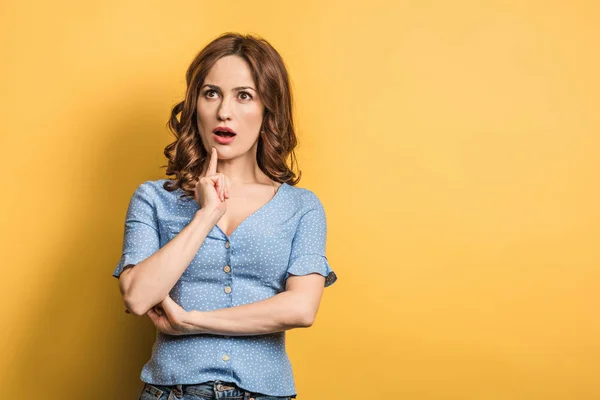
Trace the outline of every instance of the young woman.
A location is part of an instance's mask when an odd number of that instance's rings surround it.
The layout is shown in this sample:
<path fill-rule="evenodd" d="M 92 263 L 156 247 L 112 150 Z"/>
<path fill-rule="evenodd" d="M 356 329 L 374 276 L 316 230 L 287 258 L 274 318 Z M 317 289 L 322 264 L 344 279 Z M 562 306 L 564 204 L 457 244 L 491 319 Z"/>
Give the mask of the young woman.
<path fill-rule="evenodd" d="M 158 330 L 150 359 L 143 367 L 140 378 L 145 384 L 140 399 L 238 399 L 251 400 L 290 399 L 296 397 L 292 368 L 285 347 L 285 330 L 311 326 L 315 320 L 323 290 L 338 279 L 325 256 L 326 222 L 323 205 L 313 191 L 295 186 L 300 180 L 286 163 L 289 156 L 294 164 L 296 140 L 292 115 L 292 98 L 287 71 L 279 53 L 265 40 L 256 36 L 226 33 L 209 43 L 192 62 L 186 73 L 187 88 L 185 99 L 174 107 L 168 124 L 177 139 L 164 149 L 168 162 L 166 173 L 176 178 L 143 182 L 134 192 L 127 212 L 122 256 L 113 274 L 117 278 L 127 311 L 137 316 L 148 315 Z"/>

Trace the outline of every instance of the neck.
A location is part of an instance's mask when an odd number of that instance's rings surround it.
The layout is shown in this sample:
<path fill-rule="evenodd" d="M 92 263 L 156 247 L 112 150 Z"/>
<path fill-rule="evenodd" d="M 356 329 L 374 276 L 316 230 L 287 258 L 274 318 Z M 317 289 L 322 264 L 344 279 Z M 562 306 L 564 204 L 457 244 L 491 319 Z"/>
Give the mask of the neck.
<path fill-rule="evenodd" d="M 254 148 L 241 156 L 229 159 L 219 159 L 217 163 L 217 173 L 221 173 L 225 175 L 227 185 L 231 188 L 248 184 L 271 184 L 271 180 L 258 166 L 256 159 L 256 149 Z M 203 170 L 202 176 L 204 175 L 207 167 L 207 164 Z"/>

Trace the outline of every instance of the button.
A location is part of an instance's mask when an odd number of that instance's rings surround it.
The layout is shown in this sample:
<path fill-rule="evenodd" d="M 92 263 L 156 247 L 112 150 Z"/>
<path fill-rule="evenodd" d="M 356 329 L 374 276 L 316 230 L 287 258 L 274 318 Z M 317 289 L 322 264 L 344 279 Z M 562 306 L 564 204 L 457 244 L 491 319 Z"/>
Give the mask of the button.
<path fill-rule="evenodd" d="M 225 361 L 229 360 L 231 358 L 226 354 L 224 355 L 223 355 L 222 359 Z"/>
<path fill-rule="evenodd" d="M 231 270 L 230 266 L 226 265 L 227 266 L 224 266 L 223 270 L 227 273 L 229 273 Z"/>
<path fill-rule="evenodd" d="M 217 391 L 222 391 L 235 389 L 235 386 L 219 384 L 217 384 L 216 387 Z M 220 396 L 216 396 L 219 397 L 220 399 Z M 240 399 L 242 398 L 240 397 L 239 397 Z"/>
<path fill-rule="evenodd" d="M 228 240 L 225 244 L 226 249 L 227 248 L 230 248 L 230 243 Z"/>
<path fill-rule="evenodd" d="M 232 289 L 230 286 L 226 286 L 224 290 L 226 293 L 231 293 Z"/>

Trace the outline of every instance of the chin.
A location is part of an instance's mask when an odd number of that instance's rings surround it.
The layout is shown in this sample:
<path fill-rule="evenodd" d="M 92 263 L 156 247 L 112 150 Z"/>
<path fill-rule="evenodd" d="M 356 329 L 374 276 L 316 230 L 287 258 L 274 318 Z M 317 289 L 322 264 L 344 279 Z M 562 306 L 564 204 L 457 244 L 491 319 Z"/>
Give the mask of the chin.
<path fill-rule="evenodd" d="M 214 146 L 217 150 L 218 156 L 219 154 L 219 159 L 226 159 L 231 158 L 239 152 L 235 150 L 229 145 L 222 145 L 218 143 L 215 143 L 211 146 Z M 209 155 L 210 153 L 210 148 L 208 151 Z"/>

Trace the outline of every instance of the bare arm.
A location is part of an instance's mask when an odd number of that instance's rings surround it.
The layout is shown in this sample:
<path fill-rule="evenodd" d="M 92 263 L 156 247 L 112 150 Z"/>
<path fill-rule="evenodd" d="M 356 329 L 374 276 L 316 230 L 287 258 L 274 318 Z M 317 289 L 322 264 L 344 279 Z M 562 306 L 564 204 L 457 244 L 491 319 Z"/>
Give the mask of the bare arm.
<path fill-rule="evenodd" d="M 290 276 L 287 280 L 286 290 L 271 297 L 260 301 L 233 307 L 206 312 L 194 310 L 190 311 L 183 322 L 187 327 L 188 334 L 250 335 L 266 334 L 301 327 L 310 327 L 315 320 L 323 290 L 325 278 L 318 274 L 310 274 L 305 276 Z"/>
<path fill-rule="evenodd" d="M 169 293 L 193 259 L 208 234 L 218 220 L 218 214 L 209 212 L 204 209 L 200 209 L 189 224 L 169 242 L 149 257 L 132 267 L 124 269 L 119 278 L 119 286 L 126 308 L 135 315 L 142 316 L 151 308 L 162 301 Z"/>

